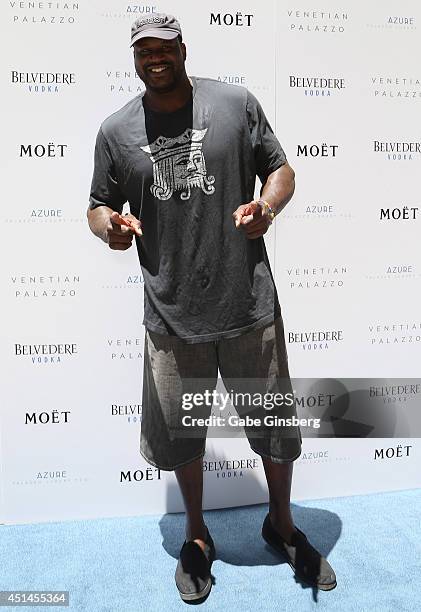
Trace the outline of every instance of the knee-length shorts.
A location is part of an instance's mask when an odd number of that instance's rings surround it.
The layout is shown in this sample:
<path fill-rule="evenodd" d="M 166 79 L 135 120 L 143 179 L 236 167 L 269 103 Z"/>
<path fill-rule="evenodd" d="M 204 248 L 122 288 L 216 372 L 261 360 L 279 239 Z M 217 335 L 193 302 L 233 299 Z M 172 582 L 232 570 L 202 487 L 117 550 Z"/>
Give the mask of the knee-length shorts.
<path fill-rule="evenodd" d="M 264 327 L 247 332 L 237 337 L 201 343 L 189 344 L 174 336 L 165 335 L 146 330 L 145 339 L 140 454 L 151 464 L 163 470 L 173 470 L 204 456 L 208 426 L 203 424 L 211 414 L 224 420 L 228 427 L 212 426 L 213 436 L 226 438 L 225 449 L 229 448 L 230 439 L 238 428 L 230 427 L 233 415 L 244 420 L 240 428 L 247 437 L 250 447 L 256 453 L 277 463 L 287 463 L 295 460 L 301 453 L 302 438 L 299 426 L 290 424 L 297 416 L 289 372 L 282 317 L 280 315 L 275 321 Z M 221 399 L 216 407 L 210 394 L 214 392 L 218 379 L 218 369 L 226 392 L 232 401 L 223 408 Z M 191 424 L 195 422 L 202 423 L 199 427 Z M 184 425 L 187 416 L 189 423 Z"/>

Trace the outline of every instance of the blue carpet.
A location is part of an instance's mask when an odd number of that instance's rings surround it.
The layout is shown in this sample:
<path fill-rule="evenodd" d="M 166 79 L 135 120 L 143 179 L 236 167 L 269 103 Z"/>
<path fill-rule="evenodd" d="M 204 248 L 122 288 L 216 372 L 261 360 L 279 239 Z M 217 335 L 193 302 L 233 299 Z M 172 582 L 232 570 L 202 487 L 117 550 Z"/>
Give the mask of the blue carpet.
<path fill-rule="evenodd" d="M 260 529 L 268 507 L 263 505 L 206 512 L 206 521 L 216 545 L 217 558 L 212 567 L 215 583 L 208 598 L 199 608 L 204 611 L 295 611 L 319 610 L 363 612 L 413 611 L 421 608 L 421 542 L 420 531 L 421 489 L 408 491 L 293 503 L 293 513 L 296 524 L 306 533 L 309 539 L 329 560 L 337 573 L 338 587 L 330 592 L 318 592 L 295 581 L 291 568 L 270 551 L 260 536 Z M 67 609 L 79 612 L 121 612 L 186 610 L 188 605 L 181 601 L 174 583 L 174 573 L 179 550 L 184 539 L 184 514 L 173 514 L 160 517 L 135 517 L 8 526 L 0 526 L 1 559 L 0 574 L 0 590 L 69 590 L 70 606 L 66 608 L 48 606 L 32 608 L 47 612 Z M 5 609 L 17 610 L 16 606 Z"/>

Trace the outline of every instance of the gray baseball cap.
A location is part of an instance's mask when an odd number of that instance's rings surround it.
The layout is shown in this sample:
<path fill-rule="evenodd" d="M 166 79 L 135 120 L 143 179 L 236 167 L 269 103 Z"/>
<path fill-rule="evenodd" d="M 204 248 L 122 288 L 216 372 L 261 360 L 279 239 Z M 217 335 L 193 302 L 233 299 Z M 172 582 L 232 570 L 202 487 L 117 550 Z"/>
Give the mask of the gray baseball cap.
<path fill-rule="evenodd" d="M 142 38 L 149 37 L 159 38 L 167 40 L 173 39 L 182 34 L 180 24 L 174 16 L 162 13 L 155 13 L 148 16 L 143 16 L 138 18 L 131 26 L 131 47 L 137 41 Z"/>

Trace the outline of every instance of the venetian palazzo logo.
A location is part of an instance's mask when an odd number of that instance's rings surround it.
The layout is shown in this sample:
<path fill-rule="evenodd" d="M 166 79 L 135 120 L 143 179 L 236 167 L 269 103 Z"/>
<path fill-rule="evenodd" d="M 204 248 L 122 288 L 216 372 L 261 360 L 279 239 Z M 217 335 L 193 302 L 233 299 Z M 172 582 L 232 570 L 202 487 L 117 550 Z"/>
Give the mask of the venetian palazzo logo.
<path fill-rule="evenodd" d="M 329 11 L 309 9 L 310 10 L 287 10 L 287 14 L 289 30 L 293 32 L 306 32 L 329 33 L 343 33 L 348 22 L 348 14 L 338 11 L 333 10 Z"/>
<path fill-rule="evenodd" d="M 17 274 L 10 277 L 14 297 L 18 299 L 33 298 L 76 297 L 81 276 L 72 274 L 59 276 L 58 274 L 45 275 L 37 274 L 31 275 Z"/>
<path fill-rule="evenodd" d="M 416 321 L 414 322 L 405 323 L 395 322 L 396 323 L 377 324 L 373 323 L 368 326 L 368 340 L 371 346 L 379 346 L 402 344 L 415 344 L 421 342 L 421 323 Z"/>
<path fill-rule="evenodd" d="M 199 130 L 188 128 L 180 136 L 173 138 L 169 138 L 162 136 L 158 137 L 152 144 L 140 148 L 149 155 L 153 165 L 153 172 L 154 182 L 150 189 L 153 196 L 161 200 L 167 200 L 171 198 L 174 192 L 180 191 L 182 201 L 190 198 L 192 188 L 198 187 L 207 195 L 213 194 L 215 190 L 214 184 L 215 176 L 206 176 L 206 165 L 202 147 L 202 142 L 208 129 Z"/>
<path fill-rule="evenodd" d="M 14 24 L 39 24 L 48 25 L 73 24 L 76 22 L 79 11 L 79 3 L 58 1 L 24 1 L 10 0 L 9 4 L 11 11 L 12 20 Z"/>
<path fill-rule="evenodd" d="M 288 276 L 290 289 L 311 289 L 336 288 L 344 286 L 345 277 L 348 273 L 348 268 L 345 266 L 320 266 L 314 267 L 310 266 L 306 267 L 287 268 L 286 272 Z"/>
<path fill-rule="evenodd" d="M 419 78 L 415 77 L 391 76 L 384 76 L 371 76 L 371 85 L 373 97 L 380 100 L 389 99 L 394 99 L 421 100 L 421 82 Z"/>
<path fill-rule="evenodd" d="M 132 70 L 106 70 L 106 76 L 107 80 L 106 83 L 108 92 L 115 94 L 127 93 L 132 94 L 139 94 L 145 89 L 143 84 L 136 72 Z"/>
<path fill-rule="evenodd" d="M 132 360 L 141 359 L 143 356 L 139 347 L 143 347 L 143 340 L 140 338 L 120 338 L 116 339 L 107 339 L 107 344 L 110 351 L 110 356 L 113 361 L 126 360 Z"/>

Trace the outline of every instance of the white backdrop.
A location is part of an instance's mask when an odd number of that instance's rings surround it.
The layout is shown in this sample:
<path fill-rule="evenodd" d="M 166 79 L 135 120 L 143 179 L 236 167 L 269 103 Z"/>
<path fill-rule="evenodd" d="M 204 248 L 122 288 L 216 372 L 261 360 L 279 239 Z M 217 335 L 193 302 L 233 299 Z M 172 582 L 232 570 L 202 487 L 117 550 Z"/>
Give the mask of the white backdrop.
<path fill-rule="evenodd" d="M 2 205 L 2 400 L 0 417 L 1 523 L 16 523 L 178 511 L 183 508 L 173 473 L 156 471 L 138 453 L 143 359 L 142 284 L 136 251 L 112 252 L 89 232 L 86 219 L 95 137 L 102 120 L 142 90 L 142 84 L 135 74 L 129 40 L 131 22 L 142 13 L 173 11 L 180 20 L 188 52 L 188 74 L 225 80 L 248 87 L 259 99 L 296 171 L 296 196 L 278 218 L 266 238 L 283 312 L 292 377 L 386 379 L 381 391 L 387 398 L 376 409 L 393 420 L 385 436 L 353 439 L 304 438 L 302 457 L 296 462 L 292 497 L 296 500 L 420 486 L 420 446 L 412 430 L 399 420 L 402 409 L 417 410 L 421 388 L 399 391 L 387 379 L 420 376 L 421 333 L 420 298 L 421 255 L 419 245 L 421 207 L 419 197 L 421 80 L 420 57 L 421 6 L 415 0 L 322 2 L 248 2 L 135 4 L 129 0 L 83 0 L 79 2 L 4 2 L 0 8 L 3 88 Z M 212 508 L 262 502 L 267 498 L 260 458 L 251 451 L 246 440 L 207 440 L 204 507 Z M 314 416 L 323 415 L 326 397 L 319 391 Z M 39 345 L 46 345 L 47 356 L 33 355 Z M 325 342 L 326 333 L 334 331 L 338 340 Z"/>

